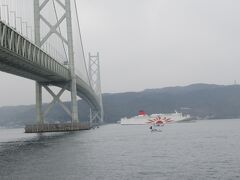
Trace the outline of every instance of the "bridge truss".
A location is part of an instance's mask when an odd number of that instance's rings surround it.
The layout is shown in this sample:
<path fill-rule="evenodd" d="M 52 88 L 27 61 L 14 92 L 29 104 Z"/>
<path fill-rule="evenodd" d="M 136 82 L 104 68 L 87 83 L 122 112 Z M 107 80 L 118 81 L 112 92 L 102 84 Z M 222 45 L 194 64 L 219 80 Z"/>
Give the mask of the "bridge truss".
<path fill-rule="evenodd" d="M 44 0 L 40 5 L 40 0 L 34 0 L 34 11 L 35 39 L 35 43 L 40 47 L 50 38 L 52 34 L 57 34 L 60 39 L 66 44 L 68 52 L 69 67 L 71 75 L 71 81 L 66 83 L 71 83 L 71 108 L 72 110 L 70 114 L 68 110 L 61 101 L 60 98 L 65 90 L 65 86 L 56 96 L 47 85 L 44 86 L 47 91 L 53 96 L 53 100 L 48 109 L 49 110 L 55 102 L 58 102 L 69 115 L 71 114 L 72 122 L 78 122 L 78 108 L 77 99 L 76 78 L 74 61 L 73 48 L 72 26 L 71 15 L 71 9 L 70 0 L 65 0 L 65 5 L 59 0 L 55 1 L 63 8 L 64 13 L 60 19 L 57 18 L 57 22 L 55 25 L 51 25 L 51 24 L 41 13 L 45 8 L 47 4 L 51 0 Z M 43 123 L 42 108 L 42 84 L 36 81 L 36 114 L 38 123 Z M 41 28 L 40 20 L 42 20 L 49 26 L 50 30 L 46 35 L 41 38 L 40 33 L 41 35 Z M 64 21 L 62 20 L 66 20 L 67 35 L 67 39 L 61 35 L 61 30 L 57 32 L 57 29 L 61 29 L 60 24 Z"/>
<path fill-rule="evenodd" d="M 34 43 L 29 38 L 27 32 L 26 37 L 22 34 L 22 27 L 23 21 L 14 11 L 15 17 L 14 27 L 10 27 L 9 14 L 7 21 L 2 21 L 0 12 L 0 71 L 6 72 L 37 81 L 36 82 L 36 114 L 37 124 L 44 125 L 44 116 L 48 114 L 55 103 L 58 103 L 71 118 L 72 124 L 79 123 L 78 114 L 77 96 L 79 96 L 85 100 L 91 106 L 90 115 L 90 122 L 103 122 L 103 110 L 100 81 L 100 76 L 99 53 L 95 56 L 89 55 L 89 71 L 83 66 L 86 70 L 87 78 L 83 78 L 75 73 L 75 58 L 73 37 L 71 5 L 72 0 L 34 0 L 34 33 L 30 36 L 34 38 Z M 59 55 L 54 56 L 43 49 L 47 46 L 47 41 L 54 35 L 60 39 L 65 54 L 65 58 Z M 53 24 L 44 16 L 44 12 L 50 2 L 53 3 L 57 22 Z M 42 108 L 42 91 L 43 87 L 53 97 L 52 101 L 44 112 Z M 65 90 L 71 91 L 71 109 L 69 110 L 60 99 Z M 56 86 L 62 88 L 56 95 L 50 86 Z M 21 31 L 17 33 L 17 18 L 21 20 Z M 61 57 L 61 59 L 65 59 L 63 64 L 55 59 L 55 57 Z M 44 34 L 40 33 L 42 29 L 46 29 L 46 25 L 49 30 Z M 61 8 L 61 15 L 57 14 L 57 6 Z M 63 34 L 62 29 L 64 25 L 66 31 L 66 35 Z M 13 11 L 7 10 L 7 13 L 13 13 Z M 0 11 L 2 7 L 8 5 L 0 5 Z M 26 31 L 30 27 L 26 25 Z"/>

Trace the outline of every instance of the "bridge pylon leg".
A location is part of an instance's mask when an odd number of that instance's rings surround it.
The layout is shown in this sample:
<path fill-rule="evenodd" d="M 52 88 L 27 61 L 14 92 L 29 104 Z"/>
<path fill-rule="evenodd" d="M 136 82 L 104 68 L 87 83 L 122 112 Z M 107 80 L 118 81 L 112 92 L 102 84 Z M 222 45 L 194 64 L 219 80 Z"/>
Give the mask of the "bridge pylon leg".
<path fill-rule="evenodd" d="M 66 19 L 67 31 L 68 47 L 69 65 L 70 70 L 71 74 L 71 96 L 72 114 L 72 123 L 77 122 L 79 122 L 78 115 L 78 111 L 77 94 L 76 80 L 75 67 L 74 60 L 73 43 L 72 28 L 71 11 L 71 7 L 70 0 L 65 0 L 65 5 Z"/>
<path fill-rule="evenodd" d="M 42 85 L 38 82 L 36 82 L 36 113 L 37 123 L 40 124 L 44 124 L 44 121 L 42 111 Z"/>
<path fill-rule="evenodd" d="M 76 77 L 73 77 L 72 81 L 71 82 L 71 101 L 72 117 L 72 123 L 77 122 L 79 122 L 78 115 L 78 107 L 77 96 L 76 81 Z"/>

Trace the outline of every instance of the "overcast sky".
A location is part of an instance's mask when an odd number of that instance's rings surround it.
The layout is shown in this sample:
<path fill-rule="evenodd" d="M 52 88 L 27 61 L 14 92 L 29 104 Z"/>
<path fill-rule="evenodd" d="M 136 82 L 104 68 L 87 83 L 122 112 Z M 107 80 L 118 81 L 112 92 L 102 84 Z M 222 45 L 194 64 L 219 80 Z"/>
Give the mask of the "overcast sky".
<path fill-rule="evenodd" d="M 169 86 L 185 85 L 197 83 L 233 84 L 234 80 L 240 81 L 240 54 L 239 50 L 240 46 L 240 0 L 78 0 L 79 12 L 83 41 L 86 52 L 100 52 L 102 84 L 103 92 L 115 92 L 138 91 L 151 88 L 159 88 Z M 35 99 L 35 85 L 33 81 L 27 80 L 0 72 L 0 106 L 7 105 L 30 104 L 34 103 Z M 49 101 L 49 97 L 45 96 L 45 101 Z"/>

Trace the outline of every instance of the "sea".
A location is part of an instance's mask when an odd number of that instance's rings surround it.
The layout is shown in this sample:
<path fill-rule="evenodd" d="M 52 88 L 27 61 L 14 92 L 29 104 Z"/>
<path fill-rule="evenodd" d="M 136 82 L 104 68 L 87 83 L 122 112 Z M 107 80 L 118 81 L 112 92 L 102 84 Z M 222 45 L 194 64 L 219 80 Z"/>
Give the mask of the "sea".
<path fill-rule="evenodd" d="M 0 129 L 0 180 L 206 180 L 210 179 L 223 180 L 240 180 L 240 119 L 226 119 L 224 120 L 200 120 L 182 123 L 174 123 L 166 125 L 161 128 L 161 132 L 151 132 L 148 126 L 142 125 L 137 126 L 129 125 L 112 124 L 100 126 L 99 128 L 83 131 L 68 133 L 26 134 L 23 129 Z"/>

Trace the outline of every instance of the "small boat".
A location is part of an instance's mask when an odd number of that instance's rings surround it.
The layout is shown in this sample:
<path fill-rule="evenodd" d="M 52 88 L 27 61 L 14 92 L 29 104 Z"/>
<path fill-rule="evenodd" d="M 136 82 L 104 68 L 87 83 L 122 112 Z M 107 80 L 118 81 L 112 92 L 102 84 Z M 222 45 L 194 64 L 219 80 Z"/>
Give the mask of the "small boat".
<path fill-rule="evenodd" d="M 152 131 L 150 132 L 161 132 L 163 130 L 160 129 L 161 125 L 157 125 L 153 124 L 152 127 L 151 125 L 149 129 Z"/>

